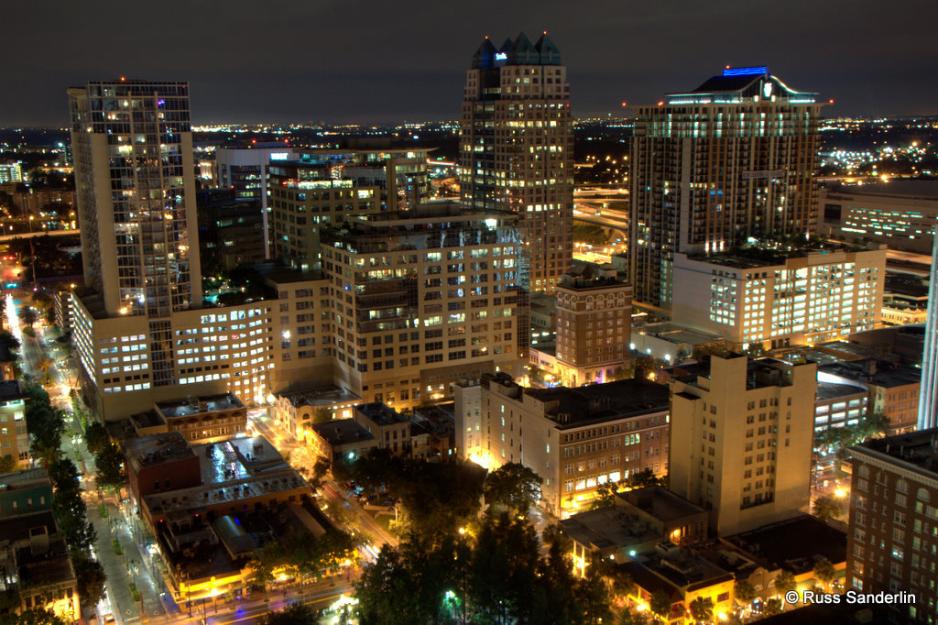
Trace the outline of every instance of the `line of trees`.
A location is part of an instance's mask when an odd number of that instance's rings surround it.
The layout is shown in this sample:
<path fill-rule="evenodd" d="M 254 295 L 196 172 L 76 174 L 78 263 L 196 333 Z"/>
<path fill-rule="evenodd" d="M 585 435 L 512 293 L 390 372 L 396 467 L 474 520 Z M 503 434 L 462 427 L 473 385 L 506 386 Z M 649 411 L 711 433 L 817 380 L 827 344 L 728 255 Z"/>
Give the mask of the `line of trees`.
<path fill-rule="evenodd" d="M 32 455 L 47 469 L 53 488 L 53 513 L 60 531 L 65 539 L 76 576 L 80 602 L 84 605 L 94 605 L 99 601 L 104 591 L 105 575 L 100 563 L 93 558 L 91 550 L 96 536 L 93 526 L 88 522 L 86 504 L 82 498 L 78 470 L 74 462 L 61 452 L 61 437 L 65 430 L 64 412 L 52 406 L 47 392 L 41 386 L 28 382 L 25 387 L 26 398 L 25 417 L 30 437 Z"/>

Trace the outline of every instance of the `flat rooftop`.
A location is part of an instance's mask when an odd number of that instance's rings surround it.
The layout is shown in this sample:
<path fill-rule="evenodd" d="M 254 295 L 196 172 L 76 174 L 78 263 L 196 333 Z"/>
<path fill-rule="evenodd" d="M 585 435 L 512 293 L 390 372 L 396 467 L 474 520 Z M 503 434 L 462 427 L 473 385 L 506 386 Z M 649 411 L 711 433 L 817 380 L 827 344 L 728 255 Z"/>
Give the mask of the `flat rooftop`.
<path fill-rule="evenodd" d="M 33 468 L 25 470 L 0 474 L 0 491 L 14 490 L 20 488 L 33 485 L 40 482 L 49 482 L 49 478 L 45 469 L 41 468 Z"/>
<path fill-rule="evenodd" d="M 229 393 L 216 395 L 195 397 L 191 399 L 178 401 L 157 402 L 156 406 L 159 411 L 168 418 L 178 418 L 218 411 L 243 408 L 243 403 L 236 397 Z"/>
<path fill-rule="evenodd" d="M 887 182 L 876 182 L 859 185 L 841 185 L 831 188 L 830 192 L 859 195 L 872 195 L 898 197 L 910 199 L 921 199 L 938 201 L 938 180 L 904 179 L 892 179 Z"/>
<path fill-rule="evenodd" d="M 598 549 L 615 549 L 657 541 L 660 537 L 656 531 L 636 515 L 630 514 L 621 507 L 611 505 L 576 514 L 560 522 L 561 527 L 566 534 L 581 544 Z"/>
<path fill-rule="evenodd" d="M 286 399 L 295 407 L 308 406 L 318 407 L 323 406 L 330 406 L 339 403 L 355 402 L 361 399 L 358 395 L 346 389 L 331 385 L 290 389 L 276 395 Z"/>
<path fill-rule="evenodd" d="M 912 469 L 933 479 L 938 475 L 938 428 L 932 428 L 903 434 L 881 438 L 871 439 L 858 446 L 851 448 L 850 453 L 860 455 L 868 454 L 908 469 Z"/>
<path fill-rule="evenodd" d="M 360 404 L 355 407 L 355 410 L 359 412 L 375 423 L 382 426 L 391 425 L 407 422 L 409 419 L 381 402 L 370 402 L 372 403 Z"/>
<path fill-rule="evenodd" d="M 796 575 L 813 569 L 817 557 L 823 557 L 835 564 L 846 561 L 847 538 L 845 533 L 828 525 L 809 515 L 801 515 L 791 519 L 763 526 L 753 530 L 723 538 L 726 542 L 739 549 L 754 560 L 763 562 L 770 570 L 785 568 Z"/>
<path fill-rule="evenodd" d="M 352 418 L 329 421 L 313 425 L 314 431 L 331 445 L 336 446 L 355 442 L 373 440 L 374 438 L 371 433 Z"/>
<path fill-rule="evenodd" d="M 669 386 L 654 383 L 643 379 L 631 379 L 572 388 L 560 387 L 545 389 L 524 389 L 526 394 L 552 406 L 546 408 L 547 416 L 557 423 L 562 428 L 577 427 L 601 421 L 642 415 L 669 410 Z"/>
<path fill-rule="evenodd" d="M 683 344 L 696 345 L 710 343 L 723 340 L 720 336 L 703 332 L 690 328 L 669 322 L 661 322 L 634 327 L 632 332 L 648 335 L 675 344 Z"/>
<path fill-rule="evenodd" d="M 818 382 L 817 386 L 816 399 L 825 401 L 845 397 L 856 395 L 867 395 L 868 391 L 862 387 L 845 384 L 841 384 L 828 382 Z"/>
<path fill-rule="evenodd" d="M 705 512 L 704 509 L 694 504 L 665 488 L 658 486 L 652 486 L 624 492 L 617 495 L 622 500 L 665 523 Z"/>
<path fill-rule="evenodd" d="M 709 255 L 699 254 L 688 255 L 688 259 L 701 262 L 741 269 L 748 269 L 779 265 L 783 265 L 786 260 L 817 255 L 824 255 L 836 252 L 860 252 L 874 249 L 867 246 L 853 245 L 845 243 L 829 243 L 825 242 L 801 247 L 788 249 L 761 247 L 742 247 L 722 253 Z"/>
<path fill-rule="evenodd" d="M 167 432 L 143 437 L 127 439 L 124 444 L 124 450 L 128 461 L 136 464 L 141 467 L 192 457 L 196 455 L 180 432 Z"/>

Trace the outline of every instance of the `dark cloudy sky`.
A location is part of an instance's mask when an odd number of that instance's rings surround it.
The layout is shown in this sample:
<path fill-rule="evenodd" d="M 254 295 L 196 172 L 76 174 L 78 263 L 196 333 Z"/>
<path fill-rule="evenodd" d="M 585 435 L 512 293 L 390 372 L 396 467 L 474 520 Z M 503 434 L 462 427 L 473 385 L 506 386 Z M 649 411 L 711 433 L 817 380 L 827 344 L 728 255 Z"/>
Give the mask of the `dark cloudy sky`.
<path fill-rule="evenodd" d="M 124 74 L 137 78 L 190 80 L 194 121 L 385 121 L 456 118 L 465 70 L 483 33 L 498 42 L 525 29 L 533 39 L 546 28 L 560 48 L 568 67 L 576 114 L 615 111 L 620 101 L 653 102 L 664 92 L 693 87 L 725 65 L 764 64 L 795 88 L 816 90 L 838 102 L 833 112 L 872 114 L 938 113 L 938 0 L 537 0 L 523 1 L 388 0 L 120 0 L 4 1 L 2 86 L 0 90 L 0 125 L 65 125 L 67 85 Z"/>

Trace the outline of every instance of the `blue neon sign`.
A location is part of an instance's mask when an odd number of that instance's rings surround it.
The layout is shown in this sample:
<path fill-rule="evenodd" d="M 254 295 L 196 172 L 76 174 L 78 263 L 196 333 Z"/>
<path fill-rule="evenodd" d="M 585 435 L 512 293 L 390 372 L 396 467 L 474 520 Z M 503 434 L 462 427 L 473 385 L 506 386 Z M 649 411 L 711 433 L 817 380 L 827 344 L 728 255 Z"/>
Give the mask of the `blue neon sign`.
<path fill-rule="evenodd" d="M 749 67 L 744 67 L 728 68 L 723 70 L 723 76 L 735 76 L 758 75 L 768 74 L 767 66 L 751 66 Z"/>

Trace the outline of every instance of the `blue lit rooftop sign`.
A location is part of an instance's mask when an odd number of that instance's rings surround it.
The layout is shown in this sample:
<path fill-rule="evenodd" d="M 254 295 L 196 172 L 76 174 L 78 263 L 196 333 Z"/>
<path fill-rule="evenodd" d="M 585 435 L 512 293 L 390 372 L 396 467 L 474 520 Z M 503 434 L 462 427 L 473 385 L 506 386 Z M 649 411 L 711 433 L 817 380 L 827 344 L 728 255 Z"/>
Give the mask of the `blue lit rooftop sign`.
<path fill-rule="evenodd" d="M 507 53 L 503 52 L 496 52 L 495 56 L 495 60 L 496 62 L 500 62 L 507 61 L 508 57 Z"/>
<path fill-rule="evenodd" d="M 752 66 L 750 67 L 739 67 L 727 68 L 723 70 L 723 76 L 735 76 L 758 75 L 768 74 L 767 66 Z"/>

